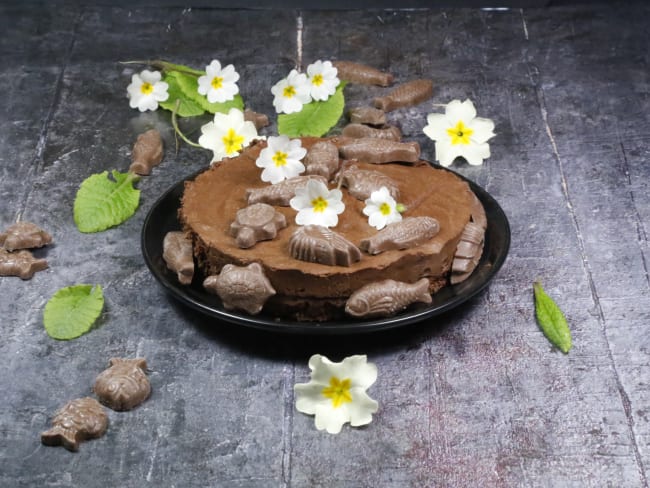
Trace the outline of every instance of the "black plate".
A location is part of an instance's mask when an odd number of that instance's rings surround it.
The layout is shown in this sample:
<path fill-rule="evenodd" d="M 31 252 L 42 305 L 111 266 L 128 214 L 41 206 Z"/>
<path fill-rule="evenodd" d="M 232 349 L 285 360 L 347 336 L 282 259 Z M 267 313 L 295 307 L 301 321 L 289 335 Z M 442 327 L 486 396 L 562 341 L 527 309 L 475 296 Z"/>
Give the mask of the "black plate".
<path fill-rule="evenodd" d="M 279 320 L 262 313 L 256 316 L 225 310 L 219 298 L 206 292 L 201 285 L 201 277 L 197 275 L 190 286 L 181 285 L 173 272 L 168 270 L 162 258 L 162 243 L 167 232 L 180 229 L 177 214 L 185 180 L 178 182 L 162 195 L 150 210 L 144 222 L 141 238 L 141 247 L 146 264 L 156 278 L 170 294 L 185 304 L 214 318 L 238 325 L 279 332 L 321 334 L 346 334 L 378 331 L 412 324 L 448 311 L 468 300 L 483 290 L 505 261 L 510 246 L 510 230 L 508 220 L 498 203 L 484 190 L 471 181 L 455 173 L 468 183 L 485 208 L 488 224 L 483 255 L 476 269 L 468 279 L 457 285 L 445 287 L 433 296 L 433 302 L 429 305 L 414 305 L 401 314 L 386 318 L 370 320 L 333 321 L 317 323 Z M 197 173 L 187 179 L 193 179 Z"/>

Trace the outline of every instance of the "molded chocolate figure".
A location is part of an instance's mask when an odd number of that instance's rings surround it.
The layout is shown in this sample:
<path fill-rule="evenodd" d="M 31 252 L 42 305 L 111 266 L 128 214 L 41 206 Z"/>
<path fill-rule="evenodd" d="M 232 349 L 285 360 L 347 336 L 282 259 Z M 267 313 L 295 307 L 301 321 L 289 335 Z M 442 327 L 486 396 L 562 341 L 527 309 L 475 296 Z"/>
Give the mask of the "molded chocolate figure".
<path fill-rule="evenodd" d="M 56 413 L 52 421 L 53 427 L 41 434 L 41 440 L 43 444 L 50 446 L 62 445 L 70 451 L 77 451 L 80 442 L 85 440 L 102 436 L 108 428 L 108 417 L 102 405 L 95 399 L 88 397 L 71 400 Z"/>
<path fill-rule="evenodd" d="M 400 250 L 415 247 L 431 239 L 439 232 L 439 224 L 437 220 L 431 217 L 425 216 L 419 217 L 407 217 L 401 221 L 389 224 L 383 229 L 376 234 L 369 238 L 362 240 L 359 247 L 363 250 L 373 255 L 390 250 Z"/>
<path fill-rule="evenodd" d="M 296 189 L 306 186 L 307 182 L 311 179 L 315 179 L 322 182 L 326 185 L 328 180 L 322 176 L 316 175 L 309 175 L 305 176 L 297 176 L 272 185 L 268 185 L 260 188 L 252 189 L 248 189 L 246 192 L 247 201 L 249 205 L 256 203 L 265 203 L 271 205 L 283 206 L 287 207 L 290 206 L 290 201 L 295 195 Z"/>
<path fill-rule="evenodd" d="M 139 175 L 146 176 L 150 174 L 153 167 L 158 165 L 162 161 L 163 155 L 163 143 L 159 131 L 155 129 L 151 129 L 138 136 L 132 151 L 132 163 L 129 168 L 130 171 Z"/>
<path fill-rule="evenodd" d="M 431 80 L 425 79 L 418 79 L 399 85 L 386 96 L 375 98 L 374 103 L 375 107 L 388 112 L 400 108 L 419 104 L 433 97 L 433 84 Z"/>
<path fill-rule="evenodd" d="M 419 159 L 420 153 L 420 146 L 416 141 L 404 142 L 373 138 L 350 138 L 345 140 L 339 148 L 339 152 L 344 159 L 357 159 L 369 163 L 380 164 L 394 162 L 416 163 Z"/>
<path fill-rule="evenodd" d="M 364 201 L 370 197 L 373 191 L 379 190 L 382 186 L 387 188 L 391 196 L 398 202 L 400 193 L 397 183 L 391 178 L 378 171 L 358 169 L 358 166 L 352 165 L 343 170 L 339 175 L 338 178 L 342 186 L 347 187 L 349 194 L 361 201 Z"/>
<path fill-rule="evenodd" d="M 456 250 L 452 264 L 452 272 L 450 278 L 451 284 L 456 284 L 461 282 L 468 278 L 477 266 L 483 252 L 485 229 L 478 224 L 468 221 L 461 235 L 461 239 L 458 244 Z"/>
<path fill-rule="evenodd" d="M 378 128 L 371 127 L 363 124 L 351 123 L 343 128 L 342 135 L 346 137 L 359 138 L 369 138 L 384 139 L 396 141 L 400 141 L 402 136 L 401 132 L 397 127 L 389 126 Z"/>
<path fill-rule="evenodd" d="M 13 252 L 9 252 L 3 248 L 0 248 L 0 276 L 17 276 L 24 280 L 31 279 L 36 272 L 41 271 L 47 268 L 49 263 L 44 259 L 36 259 L 29 250 L 22 250 Z"/>
<path fill-rule="evenodd" d="M 142 358 L 131 359 L 111 358 L 109 362 L 110 367 L 98 375 L 93 386 L 93 390 L 103 404 L 116 411 L 124 411 L 133 409 L 147 399 L 152 391 L 149 380 L 145 373 L 147 368 L 146 360 Z"/>
<path fill-rule="evenodd" d="M 393 82 L 393 75 L 390 73 L 386 73 L 366 65 L 348 61 L 333 61 L 332 64 L 337 70 L 337 74 L 338 78 L 352 83 L 383 86 L 390 86 Z"/>
<path fill-rule="evenodd" d="M 348 115 L 351 123 L 366 124 L 368 125 L 379 126 L 386 124 L 386 116 L 383 110 L 372 107 L 361 106 L 353 108 L 349 111 Z"/>
<path fill-rule="evenodd" d="M 28 249 L 39 248 L 52 243 L 52 236 L 47 232 L 38 226 L 30 222 L 22 221 L 9 226 L 5 231 L 0 233 L 0 246 L 4 247 L 7 251 L 12 251 L 20 249 Z"/>
<path fill-rule="evenodd" d="M 323 226 L 311 225 L 307 225 L 298 228 L 294 233 L 289 241 L 290 253 L 295 259 L 329 265 L 349 266 L 353 263 L 361 260 L 361 252 L 354 244 L 335 232 Z"/>
<path fill-rule="evenodd" d="M 224 266 L 220 274 L 207 277 L 203 284 L 207 291 L 218 295 L 221 299 L 226 310 L 240 309 L 254 315 L 260 312 L 268 298 L 276 294 L 275 290 L 265 275 L 261 265 L 257 263 L 252 263 L 245 267 L 228 264 Z"/>
<path fill-rule="evenodd" d="M 252 111 L 253 110 L 246 109 L 244 112 L 244 120 L 253 122 L 257 130 L 258 130 L 269 125 L 269 120 L 267 115 L 260 113 Z"/>
<path fill-rule="evenodd" d="M 309 150 L 304 161 L 307 175 L 319 175 L 329 180 L 339 170 L 339 160 L 338 149 L 335 144 L 328 141 L 321 141 L 314 144 Z"/>
<path fill-rule="evenodd" d="M 425 277 L 414 284 L 405 283 L 389 279 L 366 285 L 353 293 L 346 302 L 345 312 L 350 315 L 361 318 L 384 317 L 389 316 L 404 309 L 413 303 L 420 302 L 427 304 L 431 303 L 432 299 L 429 293 L 429 282 Z"/>
<path fill-rule="evenodd" d="M 236 238 L 237 246 L 244 249 L 252 247 L 259 241 L 272 239 L 276 237 L 278 230 L 285 228 L 287 224 L 285 216 L 270 205 L 263 203 L 256 203 L 237 211 L 236 220 L 230 225 L 230 235 Z"/>
<path fill-rule="evenodd" d="M 163 259 L 170 270 L 177 273 L 177 278 L 180 283 L 186 285 L 191 284 L 194 273 L 194 264 L 191 240 L 181 231 L 171 231 L 166 234 L 163 241 Z"/>

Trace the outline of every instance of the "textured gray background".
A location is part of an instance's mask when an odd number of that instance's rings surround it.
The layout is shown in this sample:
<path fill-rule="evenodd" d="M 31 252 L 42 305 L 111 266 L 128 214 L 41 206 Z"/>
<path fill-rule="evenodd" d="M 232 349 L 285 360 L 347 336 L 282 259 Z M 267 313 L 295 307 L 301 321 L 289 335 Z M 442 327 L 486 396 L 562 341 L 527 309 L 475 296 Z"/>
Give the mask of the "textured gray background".
<path fill-rule="evenodd" d="M 180 8 L 85 6 L 62 3 L 34 7 L 0 4 L 0 228 L 20 218 L 37 222 L 53 233 L 56 244 L 36 254 L 47 257 L 51 267 L 29 281 L 0 277 L 0 486 L 241 487 L 647 487 L 650 452 L 649 354 L 650 285 L 648 269 L 650 101 L 649 8 L 640 4 L 627 8 L 574 6 L 551 9 L 391 11 L 246 11 Z M 243 97 L 251 108 L 273 115 L 270 87 L 295 65 L 300 37 L 305 64 L 317 59 L 351 59 L 394 72 L 399 81 L 428 76 L 435 81 L 434 104 L 471 97 L 480 113 L 497 123 L 491 158 L 478 168 L 457 162 L 453 168 L 489 190 L 510 218 L 513 240 L 508 261 L 486 291 L 456 311 L 416 326 L 378 335 L 332 339 L 276 336 L 245 330 L 201 316 L 168 297 L 146 269 L 140 251 L 140 230 L 146 213 L 164 189 L 207 164 L 209 153 L 183 146 L 176 155 L 168 114 L 131 111 L 125 96 L 132 70 L 117 61 L 158 57 L 200 68 L 214 58 L 237 65 Z M 82 444 L 78 454 L 41 445 L 39 438 L 57 408 L 72 398 L 88 395 L 94 379 L 112 356 L 146 356 L 151 369 L 152 397 L 132 413 L 109 412 L 111 426 L 103 438 Z M 332 436 L 314 429 L 313 418 L 294 411 L 293 384 L 308 380 L 307 358 L 316 351 L 338 361 L 348 354 L 365 353 L 379 368 L 379 378 L 369 392 L 381 405 L 371 425 Z M 162 130 L 167 146 L 163 163 L 138 184 L 142 192 L 140 210 L 122 226 L 97 234 L 80 234 L 72 222 L 72 203 L 79 184 L 89 175 L 107 169 L 126 170 L 136 135 L 152 126 Z M 42 328 L 42 307 L 58 288 L 78 283 L 101 283 L 107 306 L 94 330 L 75 341 L 50 340 Z M 531 285 L 538 277 L 568 315 L 575 348 L 566 356 L 551 347 L 535 323 Z M 427 104 L 390 114 L 410 139 L 420 141 L 426 158 L 433 158 L 433 144 L 420 132 L 432 107 Z M 345 90 L 349 104 L 366 102 L 383 89 L 351 86 Z"/>

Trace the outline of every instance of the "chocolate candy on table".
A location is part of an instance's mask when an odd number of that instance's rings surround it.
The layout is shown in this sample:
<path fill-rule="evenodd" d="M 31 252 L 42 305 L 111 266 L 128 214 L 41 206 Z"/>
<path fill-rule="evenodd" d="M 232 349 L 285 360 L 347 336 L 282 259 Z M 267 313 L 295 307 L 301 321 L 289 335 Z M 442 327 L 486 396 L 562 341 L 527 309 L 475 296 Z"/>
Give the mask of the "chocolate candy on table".
<path fill-rule="evenodd" d="M 90 397 L 85 397 L 70 401 L 56 413 L 52 421 L 53 427 L 41 434 L 41 440 L 43 444 L 50 446 L 62 445 L 70 451 L 78 451 L 79 443 L 85 440 L 102 436 L 108 428 L 108 417 L 102 405 L 96 400 Z"/>
<path fill-rule="evenodd" d="M 116 411 L 123 411 L 130 410 L 138 406 L 148 398 L 151 392 L 150 382 L 146 374 L 147 364 L 144 358 L 129 359 L 125 358 L 111 358 L 109 362 L 110 367 L 98 375 L 93 386 L 93 390 L 103 404 Z"/>

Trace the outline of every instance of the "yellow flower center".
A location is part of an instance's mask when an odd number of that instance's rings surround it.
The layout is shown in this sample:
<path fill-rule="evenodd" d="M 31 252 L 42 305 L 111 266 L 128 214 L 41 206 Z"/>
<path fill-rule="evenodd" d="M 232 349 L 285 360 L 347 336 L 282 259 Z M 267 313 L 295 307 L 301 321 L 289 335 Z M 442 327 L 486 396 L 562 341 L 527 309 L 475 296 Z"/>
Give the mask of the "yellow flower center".
<path fill-rule="evenodd" d="M 342 382 L 339 378 L 332 376 L 328 387 L 323 388 L 322 393 L 325 397 L 331 399 L 333 407 L 337 408 L 343 404 L 352 402 L 352 397 L 350 393 L 351 381 L 349 378 L 343 379 Z"/>
<path fill-rule="evenodd" d="M 318 197 L 312 200 L 311 204 L 314 212 L 324 212 L 328 205 L 328 202 L 321 196 Z"/>
<path fill-rule="evenodd" d="M 286 86 L 283 91 L 283 96 L 287 98 L 290 98 L 296 95 L 296 91 L 294 86 L 290 85 Z"/>
<path fill-rule="evenodd" d="M 312 84 L 316 86 L 320 86 L 323 82 L 323 78 L 322 74 L 316 74 L 312 79 Z"/>
<path fill-rule="evenodd" d="M 470 137 L 474 132 L 471 128 L 466 127 L 462 121 L 458 121 L 457 126 L 447 129 L 447 134 L 451 137 L 452 141 L 452 145 L 460 144 L 467 145 L 470 143 Z"/>
<path fill-rule="evenodd" d="M 389 204 L 384 202 L 380 205 L 379 209 L 382 215 L 388 215 L 391 213 L 391 209 Z"/>
<path fill-rule="evenodd" d="M 273 155 L 272 159 L 275 164 L 276 167 L 281 167 L 286 165 L 287 163 L 287 157 L 288 157 L 287 153 L 281 152 L 282 151 L 278 151 Z"/>
<path fill-rule="evenodd" d="M 211 84 L 212 88 L 217 89 L 218 89 L 222 88 L 223 84 L 223 78 L 217 76 L 212 79 Z"/>
<path fill-rule="evenodd" d="M 241 150 L 244 141 L 244 137 L 236 133 L 234 129 L 230 128 L 226 135 L 223 136 L 222 141 L 225 147 L 227 155 L 231 155 Z"/>
<path fill-rule="evenodd" d="M 141 93 L 147 95 L 153 92 L 153 88 L 154 88 L 152 84 L 147 82 L 144 82 L 141 86 L 140 91 L 141 89 Z"/>

